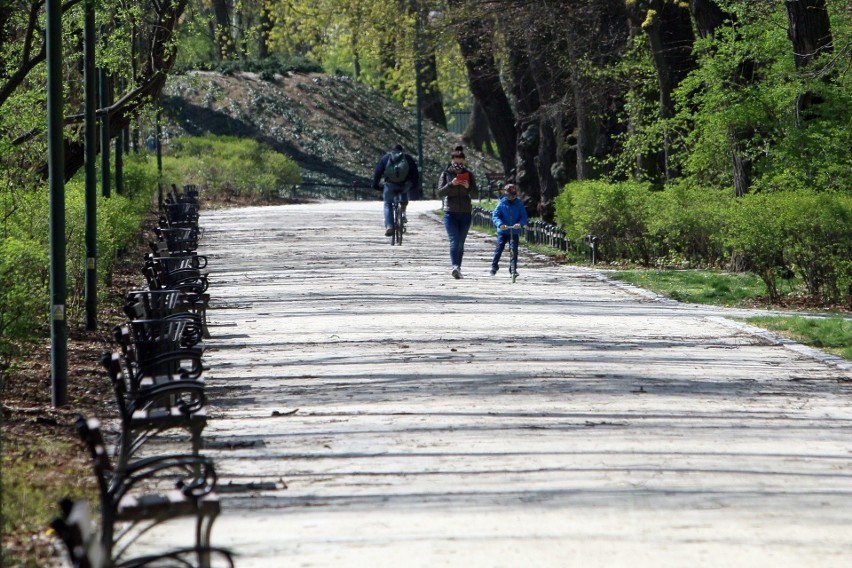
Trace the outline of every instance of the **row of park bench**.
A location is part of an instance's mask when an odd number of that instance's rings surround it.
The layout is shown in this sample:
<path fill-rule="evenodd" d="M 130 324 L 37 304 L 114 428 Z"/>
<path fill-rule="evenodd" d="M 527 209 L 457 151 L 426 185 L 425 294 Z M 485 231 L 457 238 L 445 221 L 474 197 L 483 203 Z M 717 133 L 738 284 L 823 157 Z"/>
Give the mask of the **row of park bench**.
<path fill-rule="evenodd" d="M 112 382 L 120 423 L 115 444 L 108 444 L 98 418 L 78 416 L 75 427 L 90 452 L 99 494 L 99 519 L 95 522 L 87 500 L 60 502 L 61 514 L 51 525 L 65 544 L 72 566 L 84 568 L 126 568 L 147 566 L 234 567 L 231 551 L 211 546 L 211 528 L 221 508 L 216 491 L 217 476 L 211 459 L 200 454 L 202 433 L 207 423 L 205 386 L 202 377 L 203 340 L 207 338 L 206 311 L 209 299 L 205 257 L 196 253 L 200 236 L 198 190 L 190 185 L 179 191 L 173 186 L 172 191 L 159 196 L 160 217 L 150 252 L 145 255 L 143 272 L 149 289 L 128 292 L 125 305 L 126 322 L 114 328 L 116 351 L 104 353 L 102 361 Z M 131 547 L 142 535 L 159 523 L 190 517 L 195 525 L 192 546 L 133 556 Z M 187 452 L 158 455 L 149 448 L 142 451 L 147 442 L 160 434 L 178 430 L 189 435 Z M 169 436 L 168 443 L 184 443 L 185 436 Z"/>

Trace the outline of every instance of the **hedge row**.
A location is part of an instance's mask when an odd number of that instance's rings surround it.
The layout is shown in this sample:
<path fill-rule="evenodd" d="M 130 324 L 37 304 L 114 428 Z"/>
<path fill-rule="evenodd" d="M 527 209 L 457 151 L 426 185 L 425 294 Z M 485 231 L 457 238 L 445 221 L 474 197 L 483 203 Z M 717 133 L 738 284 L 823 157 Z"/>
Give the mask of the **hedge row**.
<path fill-rule="evenodd" d="M 0 353 L 9 353 L 13 340 L 28 339 L 46 335 L 48 330 L 50 205 L 47 191 L 30 191 L 0 194 L 0 209 L 4 214 L 4 221 L 0 229 Z M 124 163 L 124 194 L 108 198 L 98 197 L 97 220 L 98 280 L 103 283 L 110 278 L 117 250 L 125 248 L 137 237 L 143 220 L 150 211 L 157 184 L 156 168 L 144 161 L 129 159 Z M 82 321 L 85 316 L 85 187 L 81 175 L 66 183 L 66 232 L 67 314 L 70 323 Z"/>
<path fill-rule="evenodd" d="M 599 237 L 599 258 L 605 262 L 626 261 L 646 266 L 719 267 L 752 271 L 761 277 L 771 301 L 779 300 L 778 279 L 794 274 L 801 277 L 812 297 L 822 301 L 852 305 L 852 193 L 819 193 L 807 191 L 764 193 L 735 198 L 722 191 L 684 186 L 673 186 L 663 191 L 653 191 L 649 185 L 634 182 L 614 183 L 590 181 L 569 183 L 557 199 L 556 216 L 572 240 L 590 234 Z"/>

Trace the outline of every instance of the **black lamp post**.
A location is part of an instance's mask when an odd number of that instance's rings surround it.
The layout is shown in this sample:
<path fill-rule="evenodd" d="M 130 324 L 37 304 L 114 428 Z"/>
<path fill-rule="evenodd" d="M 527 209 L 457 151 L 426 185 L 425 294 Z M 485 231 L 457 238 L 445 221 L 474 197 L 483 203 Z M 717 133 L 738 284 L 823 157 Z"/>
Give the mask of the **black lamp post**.
<path fill-rule="evenodd" d="M 417 146 L 418 160 L 419 188 L 423 190 L 423 145 L 422 122 L 422 95 L 421 72 L 421 51 L 422 23 L 420 6 L 419 6 L 415 15 L 416 19 L 415 26 L 415 40 L 414 44 L 415 50 L 415 81 L 417 129 Z"/>
<path fill-rule="evenodd" d="M 64 139 L 63 128 L 64 124 L 63 105 L 61 0 L 46 0 L 47 115 L 49 184 L 50 196 L 50 299 L 52 403 L 55 408 L 67 405 L 67 342 L 66 303 L 65 200 L 63 143 Z"/>

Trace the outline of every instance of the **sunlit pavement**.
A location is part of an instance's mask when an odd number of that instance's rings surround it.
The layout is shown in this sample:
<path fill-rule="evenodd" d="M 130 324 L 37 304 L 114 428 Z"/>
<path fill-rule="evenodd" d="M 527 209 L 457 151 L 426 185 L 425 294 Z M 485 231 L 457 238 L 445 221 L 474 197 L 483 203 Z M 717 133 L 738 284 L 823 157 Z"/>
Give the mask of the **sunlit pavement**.
<path fill-rule="evenodd" d="M 460 280 L 452 279 L 445 230 L 431 214 L 438 202 L 412 202 L 409 227 L 402 246 L 392 247 L 383 235 L 380 202 L 349 202 L 208 211 L 201 217 L 205 232 L 200 253 L 209 256 L 212 336 L 205 355 L 212 419 L 205 433 L 206 454 L 216 461 L 224 509 L 214 528 L 213 543 L 236 551 L 238 567 L 539 567 L 846 566 L 852 553 L 852 409 L 848 369 L 799 346 L 788 346 L 723 318 L 726 311 L 665 302 L 606 280 L 595 270 L 551 265 L 522 253 L 518 281 L 512 285 L 504 263 L 495 278 L 488 275 L 494 238 L 470 234 Z M 152 536 L 157 545 L 187 546 L 191 527 L 162 525 Z"/>

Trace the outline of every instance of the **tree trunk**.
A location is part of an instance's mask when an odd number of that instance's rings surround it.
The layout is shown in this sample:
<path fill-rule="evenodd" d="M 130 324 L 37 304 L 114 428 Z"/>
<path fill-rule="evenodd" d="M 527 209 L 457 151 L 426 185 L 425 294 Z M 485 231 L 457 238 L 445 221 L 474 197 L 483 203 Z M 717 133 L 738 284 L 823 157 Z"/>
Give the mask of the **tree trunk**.
<path fill-rule="evenodd" d="M 675 113 L 672 95 L 677 86 L 695 66 L 695 60 L 692 54 L 694 37 L 690 13 L 679 4 L 665 0 L 651 0 L 647 2 L 635 2 L 627 14 L 644 30 L 652 51 L 652 56 L 658 79 L 659 89 L 659 104 L 661 119 L 666 120 L 672 118 Z M 676 176 L 670 158 L 671 137 L 665 133 L 662 154 L 662 163 L 666 182 Z"/>
<path fill-rule="evenodd" d="M 589 129 L 590 119 L 586 97 L 587 97 L 585 85 L 582 85 L 576 72 L 571 72 L 570 77 L 570 82 L 576 125 L 573 131 L 575 158 L 575 168 L 574 175 L 569 177 L 578 180 L 588 179 L 588 172 L 586 166 L 587 155 L 591 154 Z M 578 56 L 576 46 L 573 39 L 569 37 L 567 44 L 567 50 L 570 66 L 575 69 L 578 67 Z M 560 180 L 563 184 L 569 181 L 567 174 L 563 174 Z"/>
<path fill-rule="evenodd" d="M 263 1 L 260 7 L 259 19 L 258 46 L 258 58 L 262 60 L 269 57 L 269 37 L 273 26 L 273 22 L 271 18 L 271 12 L 269 4 L 265 1 Z"/>
<path fill-rule="evenodd" d="M 751 127 L 730 130 L 732 174 L 735 197 L 741 197 L 749 192 L 752 180 L 753 163 L 748 151 L 749 143 L 755 135 L 755 129 Z M 714 0 L 690 0 L 689 5 L 694 23 L 700 37 L 705 38 L 712 37 L 728 21 L 730 26 L 736 23 L 736 15 L 722 10 Z M 731 83 L 739 88 L 752 83 L 757 62 L 753 59 L 745 59 L 739 63 L 735 74 L 731 79 Z"/>
<path fill-rule="evenodd" d="M 797 68 L 806 67 L 814 58 L 823 53 L 830 53 L 832 49 L 832 36 L 829 17 L 825 0 L 785 0 L 786 9 L 788 18 L 788 35 L 793 45 L 794 57 Z"/>
<path fill-rule="evenodd" d="M 513 169 L 516 150 L 516 136 L 513 113 L 507 97 L 500 82 L 500 76 L 494 57 L 492 21 L 484 19 L 472 19 L 457 28 L 457 38 L 468 73 L 470 88 L 473 95 L 481 104 L 486 115 L 497 146 L 504 173 L 508 176 Z M 460 8 L 464 4 L 464 0 L 450 0 L 450 7 Z"/>
<path fill-rule="evenodd" d="M 232 39 L 231 28 L 230 5 L 228 0 L 212 0 L 212 5 L 215 18 L 216 27 L 215 36 L 220 60 L 226 60 L 233 59 L 235 55 L 235 47 Z"/>
<path fill-rule="evenodd" d="M 474 99 L 470 120 L 465 130 L 462 134 L 462 140 L 466 146 L 482 151 L 483 150 L 493 156 L 494 154 L 487 117 L 480 103 Z"/>
<path fill-rule="evenodd" d="M 788 18 L 788 35 L 792 44 L 795 64 L 798 69 L 802 69 L 808 66 L 812 60 L 822 54 L 832 52 L 833 39 L 831 29 L 829 16 L 825 0 L 785 0 L 786 9 Z M 811 92 L 805 92 L 798 97 L 797 104 L 797 113 L 800 120 L 807 120 L 809 116 L 808 109 L 823 102 L 821 98 Z"/>
<path fill-rule="evenodd" d="M 548 43 L 542 40 L 542 34 L 531 34 L 528 52 L 531 74 L 537 87 L 544 112 L 538 112 L 538 151 L 535 158 L 535 163 L 540 189 L 540 200 L 538 208 L 539 215 L 545 222 L 553 222 L 555 207 L 554 202 L 558 192 L 558 187 L 553 175 L 552 167 L 557 160 L 558 136 L 561 115 L 556 111 L 556 107 L 551 104 L 549 112 L 546 105 L 554 99 L 553 83 L 545 53 L 549 53 L 542 47 Z"/>
<path fill-rule="evenodd" d="M 515 21 L 510 17 L 502 21 L 503 28 L 511 31 L 505 34 L 508 48 L 508 59 L 512 80 L 512 90 L 517 116 L 516 130 L 517 134 L 516 151 L 516 162 L 514 178 L 523 193 L 528 212 L 537 212 L 541 199 L 541 188 L 537 174 L 536 159 L 539 148 L 539 122 L 536 117 L 540 104 L 539 94 L 530 69 L 530 63 L 525 43 L 522 43 L 514 27 Z"/>
<path fill-rule="evenodd" d="M 690 12 L 700 37 L 703 39 L 710 37 L 724 24 L 726 20 L 731 18 L 731 15 L 723 12 L 714 0 L 689 0 L 689 6 Z"/>
<path fill-rule="evenodd" d="M 444 129 L 447 129 L 447 118 L 444 110 L 442 94 L 438 85 L 437 68 L 437 63 L 434 48 L 430 48 L 429 52 L 426 56 L 421 67 L 421 80 L 422 88 L 421 92 L 422 100 L 422 108 L 423 116 Z"/>

